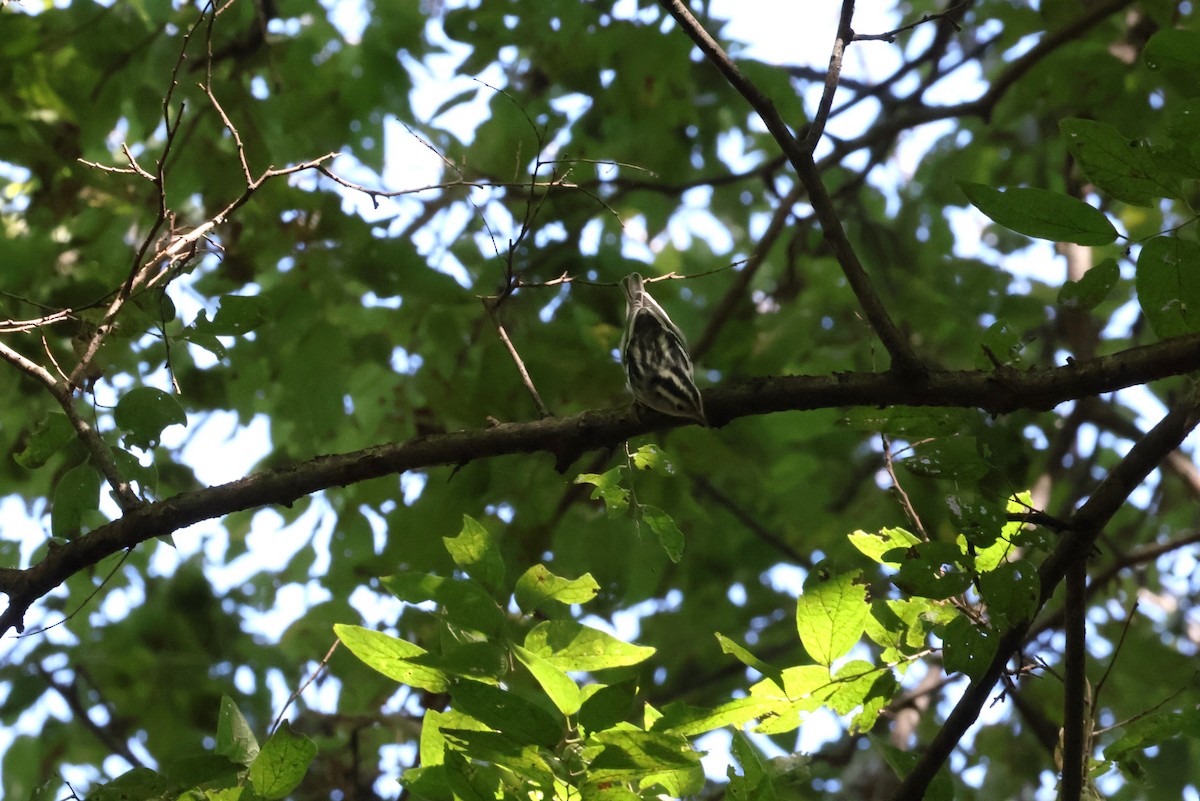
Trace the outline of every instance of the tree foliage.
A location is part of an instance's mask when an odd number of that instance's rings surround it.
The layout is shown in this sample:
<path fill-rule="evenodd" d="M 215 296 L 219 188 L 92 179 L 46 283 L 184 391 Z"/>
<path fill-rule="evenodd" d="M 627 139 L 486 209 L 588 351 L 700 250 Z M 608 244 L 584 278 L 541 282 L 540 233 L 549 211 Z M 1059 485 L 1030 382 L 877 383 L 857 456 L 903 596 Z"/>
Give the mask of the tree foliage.
<path fill-rule="evenodd" d="M 642 798 L 727 794 L 743 801 L 825 797 L 912 799 L 1050 797 L 1178 798 L 1199 786 L 1194 559 L 1200 474 L 1184 443 L 1200 415 L 1200 254 L 1193 210 L 1200 165 L 1200 37 L 1191 3 L 1162 0 L 900 2 L 878 17 L 845 0 L 820 53 L 759 61 L 704 4 L 641 1 L 324 4 L 307 0 L 75 3 L 0 2 L 0 317 L 0 488 L 6 525 L 0 537 L 0 628 L 8 635 L 0 693 L 4 797 L 207 798 Z M 636 270 L 689 339 L 711 429 L 630 406 L 614 354 L 623 324 L 619 279 Z M 802 28 L 801 12 L 781 3 L 757 24 Z M 730 757 L 706 774 L 701 752 Z"/>

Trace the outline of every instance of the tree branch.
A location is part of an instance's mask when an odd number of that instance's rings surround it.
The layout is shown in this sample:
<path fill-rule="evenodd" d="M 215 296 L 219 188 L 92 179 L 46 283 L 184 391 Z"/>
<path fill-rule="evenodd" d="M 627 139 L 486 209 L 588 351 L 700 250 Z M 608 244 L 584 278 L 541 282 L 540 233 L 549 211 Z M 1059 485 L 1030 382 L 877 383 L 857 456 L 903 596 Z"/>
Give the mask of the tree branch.
<path fill-rule="evenodd" d="M 1071 518 L 1071 530 L 1060 539 L 1058 545 L 1039 568 L 1040 594 L 1034 616 L 1046 605 L 1071 564 L 1089 554 L 1103 528 L 1145 478 L 1196 426 L 1199 405 L 1196 397 L 1189 397 L 1185 402 L 1175 407 L 1149 432 L 1137 442 L 1122 461 L 1107 475 L 1088 500 Z M 1004 634 L 1000 639 L 995 656 L 984 673 L 969 686 L 929 745 L 924 755 L 905 778 L 892 801 L 921 801 L 930 783 L 966 731 L 974 723 L 1009 659 L 1022 647 L 1033 620 L 1027 620 Z"/>
<path fill-rule="evenodd" d="M 659 0 L 660 5 L 666 10 L 733 87 L 741 94 L 758 114 L 807 189 L 810 200 L 825 236 L 868 320 L 891 357 L 893 369 L 901 373 L 922 374 L 926 369 L 913 351 L 907 339 L 891 319 L 850 242 L 811 154 L 795 137 L 776 109 L 773 102 L 743 75 L 724 50 L 705 30 L 680 0 Z"/>
<path fill-rule="evenodd" d="M 118 551 L 200 521 L 266 505 L 287 505 L 316 491 L 432 466 L 459 465 L 496 456 L 545 452 L 554 456 L 561 472 L 586 451 L 613 448 L 631 437 L 687 424 L 683 420 L 644 410 L 639 414 L 625 409 L 587 412 L 576 415 L 415 438 L 339 455 L 323 456 L 290 467 L 258 473 L 230 483 L 182 494 L 143 506 L 48 553 L 42 561 L 26 569 L 0 573 L 0 590 L 9 596 L 9 606 L 0 617 L 0 636 L 10 628 L 22 631 L 24 612 L 38 599 L 77 572 Z M 737 417 L 790 410 L 893 405 L 979 408 L 996 415 L 1020 409 L 1047 410 L 1066 400 L 1111 391 L 1200 369 L 1200 335 L 1192 335 L 1068 366 L 998 375 L 992 371 L 932 372 L 920 380 L 894 373 L 850 373 L 833 376 L 762 377 L 703 393 L 710 421 L 727 422 Z M 1092 532 L 1100 503 L 1112 501 L 1114 489 L 1098 492 L 1071 522 L 1074 528 Z M 1047 599 L 1066 568 L 1056 551 L 1043 582 L 1043 597 Z M 1131 452 L 1123 465 L 1143 451 L 1150 432 Z M 1096 533 L 1080 548 L 1089 552 Z M 1122 475 L 1120 466 L 1110 477 Z"/>
<path fill-rule="evenodd" d="M 852 23 L 855 5 L 853 0 L 843 0 L 838 28 L 825 77 L 822 95 L 812 123 L 804 139 L 804 146 L 810 154 L 814 151 L 824 131 L 839 81 L 845 46 L 855 38 Z"/>
<path fill-rule="evenodd" d="M 841 143 L 826 159 L 831 163 L 839 161 L 849 154 L 895 136 L 901 131 L 924 124 L 945 119 L 976 116 L 985 120 L 989 119 L 995 107 L 1015 82 L 1060 47 L 1078 38 L 1107 17 L 1132 4 L 1133 0 L 1105 0 L 1087 11 L 1075 20 L 1054 31 L 1046 33 L 1036 45 L 1023 55 L 1010 63 L 994 78 L 987 91 L 977 99 L 952 105 L 934 106 L 919 106 L 915 109 L 893 108 L 879 117 L 881 122 L 858 137 Z"/>
<path fill-rule="evenodd" d="M 1091 717 L 1085 703 L 1086 691 L 1086 554 L 1082 554 L 1069 567 L 1066 577 L 1066 618 L 1063 683 L 1064 687 L 1063 722 L 1062 727 L 1060 797 L 1061 801 L 1079 801 L 1082 792 L 1086 763 L 1087 731 L 1091 730 L 1084 716 Z"/>
<path fill-rule="evenodd" d="M 74 396 L 69 386 L 62 384 L 46 369 L 0 342 L 0 358 L 9 362 L 44 385 L 60 406 L 99 470 L 112 488 L 118 506 L 124 511 L 136 508 L 142 503 L 127 480 L 122 476 L 108 446 L 100 435 L 83 417 L 75 405 Z"/>

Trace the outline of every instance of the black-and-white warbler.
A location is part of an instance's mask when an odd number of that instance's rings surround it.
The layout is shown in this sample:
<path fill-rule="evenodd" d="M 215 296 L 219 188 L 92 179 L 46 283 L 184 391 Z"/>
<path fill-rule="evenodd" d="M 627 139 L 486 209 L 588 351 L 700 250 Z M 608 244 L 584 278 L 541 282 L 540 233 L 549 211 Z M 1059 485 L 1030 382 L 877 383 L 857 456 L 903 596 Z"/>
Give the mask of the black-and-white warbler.
<path fill-rule="evenodd" d="M 627 301 L 627 319 L 620 347 L 621 358 L 627 378 L 627 386 L 637 403 L 669 415 L 692 419 L 707 426 L 701 396 L 694 383 L 693 366 L 683 334 L 663 309 L 646 291 L 642 276 L 633 272 L 621 282 Z"/>

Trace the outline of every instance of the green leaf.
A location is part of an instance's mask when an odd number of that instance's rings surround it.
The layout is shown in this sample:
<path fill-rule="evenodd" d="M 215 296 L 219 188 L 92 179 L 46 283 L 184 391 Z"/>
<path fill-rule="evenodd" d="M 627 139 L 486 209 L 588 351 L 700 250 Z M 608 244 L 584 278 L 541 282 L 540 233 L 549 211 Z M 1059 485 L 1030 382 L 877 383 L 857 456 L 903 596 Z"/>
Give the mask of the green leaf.
<path fill-rule="evenodd" d="M 917 545 L 921 542 L 920 538 L 904 529 L 900 528 L 885 528 L 874 534 L 859 530 L 849 535 L 848 539 L 855 548 L 868 557 L 881 564 L 900 564 L 901 559 L 890 561 L 884 559 L 884 554 Z"/>
<path fill-rule="evenodd" d="M 163 430 L 172 425 L 187 425 L 187 416 L 179 402 L 175 397 L 154 387 L 137 387 L 126 393 L 119 401 L 114 412 L 114 419 L 119 428 L 127 432 L 125 440 L 129 445 L 147 450 L 157 445 Z"/>
<path fill-rule="evenodd" d="M 897 586 L 909 594 L 935 600 L 943 600 L 961 594 L 970 586 L 972 577 L 961 569 L 962 553 L 955 544 L 946 542 L 923 542 L 904 551 L 907 557 L 900 562 L 898 571 L 893 580 Z"/>
<path fill-rule="evenodd" d="M 587 744 L 603 746 L 603 751 L 589 764 L 588 783 L 617 782 L 629 782 L 640 784 L 648 774 L 677 770 L 691 771 L 700 769 L 700 754 L 693 749 L 685 737 L 669 732 L 649 732 L 632 729 L 612 729 L 594 734 Z"/>
<path fill-rule="evenodd" d="M 1118 233 L 1104 214 L 1081 200 L 1063 194 L 1035 188 L 1012 188 L 1002 191 L 986 185 L 960 181 L 959 186 L 972 204 L 995 222 L 1011 230 L 1036 238 L 1096 246 L 1109 244 L 1116 240 Z"/>
<path fill-rule="evenodd" d="M 1157 336 L 1162 340 L 1200 331 L 1200 245 L 1174 236 L 1155 237 L 1144 244 L 1137 261 L 1136 284 L 1139 305 Z"/>
<path fill-rule="evenodd" d="M 978 415 L 973 410 L 899 406 L 882 409 L 864 407 L 850 410 L 837 422 L 856 430 L 883 433 L 901 439 L 914 440 L 929 437 L 939 437 L 957 434 L 972 426 Z"/>
<path fill-rule="evenodd" d="M 222 695 L 219 711 L 215 751 L 233 762 L 248 766 L 255 760 L 260 752 L 258 743 L 248 723 L 233 700 L 227 696 Z"/>
<path fill-rule="evenodd" d="M 1193 31 L 1175 28 L 1167 28 L 1156 32 L 1147 42 L 1142 55 L 1151 71 L 1166 68 L 1179 69 L 1192 76 L 1200 66 L 1200 34 Z"/>
<path fill-rule="evenodd" d="M 777 797 L 771 775 L 756 748 L 742 732 L 735 729 L 732 734 L 732 740 L 730 750 L 732 757 L 741 768 L 741 774 L 737 773 L 732 765 L 727 770 L 728 792 L 733 801 L 776 801 Z"/>
<path fill-rule="evenodd" d="M 870 740 L 873 746 L 883 757 L 899 778 L 904 778 L 915 766 L 921 755 L 913 751 L 902 750 L 880 738 L 872 736 Z M 947 768 L 942 766 L 931 782 L 921 801 L 952 801 L 955 797 L 954 784 Z"/>
<path fill-rule="evenodd" d="M 87 522 L 98 510 L 101 485 L 101 476 L 96 469 L 85 463 L 76 466 L 63 475 L 55 488 L 51 510 L 51 531 L 53 536 L 71 539 L 83 533 Z"/>
<path fill-rule="evenodd" d="M 1086 272 L 1079 281 L 1069 281 L 1064 284 L 1057 295 L 1057 305 L 1066 309 L 1085 311 L 1095 309 L 1107 298 L 1120 279 L 1120 271 L 1116 261 L 1111 258 L 1106 258 Z"/>
<path fill-rule="evenodd" d="M 930 478 L 946 479 L 963 482 L 974 482 L 987 474 L 989 467 L 977 450 L 975 438 L 968 436 L 958 436 L 930 440 L 913 445 L 911 455 L 900 463 L 914 474 Z"/>
<path fill-rule="evenodd" d="M 447 741 L 471 759 L 501 766 L 511 771 L 518 777 L 552 792 L 555 773 L 534 745 L 518 745 L 503 733 L 462 729 L 442 728 L 442 734 Z"/>
<path fill-rule="evenodd" d="M 861 713 L 855 717 L 854 727 L 856 731 L 869 730 L 882 708 L 890 701 L 898 686 L 890 669 L 878 667 L 862 660 L 853 660 L 840 667 L 834 678 L 836 688 L 828 702 L 828 706 L 839 715 L 848 715 L 857 708 Z"/>
<path fill-rule="evenodd" d="M 577 484 L 592 484 L 594 488 L 591 494 L 590 499 L 603 499 L 608 513 L 610 517 L 627 509 L 629 504 L 629 491 L 620 485 L 621 476 L 623 468 L 617 467 L 602 474 L 596 474 L 586 473 L 577 475 L 573 482 Z"/>
<path fill-rule="evenodd" d="M 916 605 L 920 603 L 930 603 L 925 599 L 898 599 L 894 600 L 876 600 L 872 602 L 871 611 L 864 628 L 867 637 L 885 649 L 882 660 L 893 661 L 907 651 L 923 644 L 923 636 L 914 644 L 911 640 L 912 632 L 919 628 L 922 609 Z"/>
<path fill-rule="evenodd" d="M 1170 161 L 1181 177 L 1195 178 L 1200 177 L 1200 99 L 1194 99 L 1183 102 L 1176 102 L 1170 105 L 1168 113 L 1167 132 L 1173 141 L 1169 151 Z"/>
<path fill-rule="evenodd" d="M 239 782 L 239 778 L 245 769 L 244 765 L 219 754 L 211 753 L 204 753 L 179 759 L 169 764 L 163 774 L 178 786 L 189 787 L 209 783 L 213 786 L 236 786 Z"/>
<path fill-rule="evenodd" d="M 658 507 L 647 505 L 641 505 L 640 510 L 642 519 L 657 536 L 661 545 L 673 563 L 677 563 L 681 560 L 684 548 L 684 536 L 671 517 L 664 511 Z"/>
<path fill-rule="evenodd" d="M 1145 145 L 1134 146 L 1115 127 L 1106 123 L 1083 119 L 1065 119 L 1060 122 L 1060 131 L 1066 138 L 1068 147 L 1088 179 L 1100 189 L 1115 199 L 1138 206 L 1151 206 L 1160 199 L 1180 197 L 1180 186 L 1178 177 L 1167 172 L 1157 157 L 1155 149 Z"/>
<path fill-rule="evenodd" d="M 215 334 L 211 332 L 211 323 L 208 319 L 206 311 L 201 309 L 192 325 L 184 329 L 180 336 L 184 340 L 207 350 L 219 359 L 224 359 L 227 355 L 227 350 Z"/>
<path fill-rule="evenodd" d="M 548 711 L 510 691 L 482 682 L 470 680 L 460 680 L 454 682 L 450 689 L 455 708 L 471 716 L 482 724 L 504 732 L 516 742 L 532 744 L 550 748 L 558 744 L 564 735 L 564 724 L 552 716 Z"/>
<path fill-rule="evenodd" d="M 1123 761 L 1149 748 L 1158 747 L 1165 743 L 1178 740 L 1182 735 L 1194 741 L 1200 737 L 1200 710 L 1190 709 L 1154 712 L 1133 720 L 1121 727 L 1122 732 L 1119 738 L 1104 749 L 1104 759 L 1115 761 Z"/>
<path fill-rule="evenodd" d="M 975 358 L 976 369 L 994 369 L 996 362 L 1008 366 L 1018 366 L 1021 362 L 1021 354 L 1025 346 L 1024 337 L 1005 320 L 999 320 L 985 331 L 981 340 L 979 350 Z"/>
<path fill-rule="evenodd" d="M 986 670 L 995 654 L 998 643 L 998 636 L 991 630 L 977 625 L 960 614 L 947 624 L 937 630 L 943 641 L 943 661 L 947 673 L 962 672 L 974 680 L 979 679 Z"/>
<path fill-rule="evenodd" d="M 862 636 L 870 608 L 866 600 L 867 586 L 855 582 L 860 574 L 856 571 L 823 578 L 818 571 L 814 571 L 805 583 L 804 592 L 798 600 L 796 618 L 799 635 L 804 648 L 814 660 L 825 666 L 849 652 Z"/>
<path fill-rule="evenodd" d="M 35 429 L 22 450 L 14 454 L 15 461 L 26 469 L 35 469 L 43 466 L 50 457 L 74 440 L 76 433 L 66 415 L 59 412 L 50 412 Z"/>
<path fill-rule="evenodd" d="M 122 774 L 113 780 L 92 789 L 87 795 L 88 801 L 129 801 L 133 799 L 148 799 L 173 798 L 180 789 L 167 778 L 148 768 L 139 767 Z"/>
<path fill-rule="evenodd" d="M 745 665 L 757 671 L 765 677 L 773 679 L 782 682 L 781 670 L 757 658 L 748 650 L 736 642 L 719 633 L 715 633 L 723 653 L 732 655 Z"/>
<path fill-rule="evenodd" d="M 445 755 L 448 745 L 442 731 L 446 729 L 488 731 L 489 727 L 479 720 L 469 714 L 464 713 L 460 708 L 460 699 L 454 698 L 454 707 L 440 713 L 437 709 L 427 709 L 423 717 L 420 733 L 419 756 L 423 767 L 442 767 L 445 762 Z M 456 682 L 455 689 L 460 685 L 479 684 L 479 682 Z M 498 692 L 504 692 L 494 688 Z"/>
<path fill-rule="evenodd" d="M 574 715 L 579 709 L 583 701 L 578 685 L 562 670 L 536 654 L 518 645 L 514 644 L 510 646 L 514 655 L 530 672 L 560 711 L 567 716 Z"/>
<path fill-rule="evenodd" d="M 552 573 L 540 563 L 529 568 L 517 582 L 515 590 L 516 602 L 523 611 L 530 614 L 551 602 L 567 605 L 586 603 L 594 598 L 599 591 L 599 586 L 589 572 L 576 579 L 566 579 Z"/>
<path fill-rule="evenodd" d="M 662 717 L 653 724 L 654 731 L 668 731 L 690 737 L 694 737 L 704 733 L 728 726 L 739 727 L 750 721 L 769 715 L 781 714 L 780 709 L 791 709 L 791 702 L 777 698 L 753 695 L 728 701 L 713 708 L 690 706 L 681 702 L 674 702 L 665 706 Z M 828 674 L 824 673 L 825 679 L 828 680 Z"/>
<path fill-rule="evenodd" d="M 987 606 L 990 623 L 1000 631 L 1005 631 L 1031 618 L 1037 612 L 1041 589 L 1040 581 L 1036 568 L 1027 560 L 1001 563 L 992 571 L 981 573 L 978 580 L 979 591 Z"/>
<path fill-rule="evenodd" d="M 399 778 L 399 784 L 417 798 L 426 799 L 430 801 L 451 801 L 455 798 L 451 790 L 446 766 L 439 760 L 438 764 L 427 763 L 423 760 L 421 766 L 410 768 L 404 771 Z"/>
<path fill-rule="evenodd" d="M 570 620 L 553 620 L 540 623 L 527 634 L 523 647 L 562 671 L 592 671 L 638 664 L 649 658 L 655 653 L 655 649 L 627 643 L 604 632 Z"/>
<path fill-rule="evenodd" d="M 194 325 L 196 331 L 209 335 L 240 336 L 256 329 L 269 319 L 271 309 L 269 300 L 264 296 L 226 295 L 221 298 L 217 313 L 211 322 L 198 318 Z"/>
<path fill-rule="evenodd" d="M 777 734 L 792 731 L 803 723 L 802 713 L 814 711 L 824 705 L 836 690 L 827 667 L 819 665 L 802 665 L 784 669 L 782 686 L 770 679 L 758 682 L 750 687 L 750 699 L 761 704 L 760 721 L 754 730 L 764 734 Z"/>
<path fill-rule="evenodd" d="M 490 532 L 470 516 L 463 515 L 463 526 L 459 535 L 454 538 L 442 538 L 445 546 L 458 567 L 493 593 L 498 593 L 503 587 L 505 568 L 502 556 Z"/>
<path fill-rule="evenodd" d="M 301 783 L 317 753 L 317 747 L 306 735 L 293 733 L 288 722 L 284 721 L 280 726 L 267 740 L 249 768 L 249 778 L 256 794 L 267 801 L 284 798 Z"/>
<path fill-rule="evenodd" d="M 484 680 L 500 680 L 508 671 L 508 656 L 505 648 L 495 641 L 485 640 L 483 641 L 448 641 L 443 644 L 443 654 L 427 653 L 409 658 L 410 664 L 433 668 L 447 675 Z"/>
<path fill-rule="evenodd" d="M 398 598 L 411 603 L 434 601 L 444 610 L 448 619 L 463 627 L 495 635 L 502 631 L 507 621 L 507 616 L 490 594 L 478 584 L 471 580 L 450 579 L 426 573 L 406 572 L 379 579 L 381 585 Z"/>
<path fill-rule="evenodd" d="M 457 751 L 449 750 L 445 754 L 446 777 L 457 801 L 494 801 L 501 797 L 500 790 L 502 782 L 500 772 L 493 766 L 469 761 Z"/>
<path fill-rule="evenodd" d="M 448 678 L 440 671 L 412 663 L 409 659 L 427 653 L 424 649 L 407 641 L 379 632 L 352 625 L 335 624 L 334 629 L 336 636 L 354 655 L 371 668 L 396 681 L 435 693 L 445 692 L 451 686 Z"/>
<path fill-rule="evenodd" d="M 582 691 L 585 697 L 577 716 L 578 723 L 585 731 L 592 732 L 610 728 L 630 718 L 638 695 L 638 685 L 636 681 L 631 680 L 608 686 L 592 684 L 583 686 Z"/>
<path fill-rule="evenodd" d="M 669 476 L 675 474 L 675 467 L 668 455 L 657 446 L 652 444 L 640 446 L 632 456 L 633 465 L 639 469 L 648 469 L 661 475 Z"/>

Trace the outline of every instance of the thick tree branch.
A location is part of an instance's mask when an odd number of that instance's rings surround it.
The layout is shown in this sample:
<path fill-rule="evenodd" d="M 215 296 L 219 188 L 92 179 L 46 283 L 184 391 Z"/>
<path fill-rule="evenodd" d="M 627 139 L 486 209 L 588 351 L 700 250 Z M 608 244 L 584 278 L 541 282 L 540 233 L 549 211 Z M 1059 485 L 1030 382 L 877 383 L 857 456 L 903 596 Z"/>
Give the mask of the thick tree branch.
<path fill-rule="evenodd" d="M 1064 693 L 1061 762 L 1060 801 L 1080 801 L 1086 769 L 1086 751 L 1091 710 L 1085 705 L 1086 689 L 1086 557 L 1076 559 L 1070 566 L 1066 574 L 1065 598 L 1066 620 L 1064 658 Z"/>
<path fill-rule="evenodd" d="M 561 471 L 588 450 L 611 448 L 633 436 L 683 425 L 685 421 L 646 411 L 609 410 L 416 438 L 339 455 L 324 456 L 286 468 L 254 474 L 234 482 L 180 495 L 141 507 L 47 554 L 43 561 L 24 570 L 0 572 L 0 590 L 9 596 L 9 606 L 0 617 L 0 635 L 12 628 L 19 630 L 28 607 L 75 573 L 119 551 L 194 523 L 262 505 L 286 505 L 317 491 L 407 471 L 506 455 L 544 452 L 553 455 Z M 710 421 L 722 424 L 737 417 L 782 411 L 855 406 L 879 407 L 893 405 L 977 408 L 996 414 L 1022 409 L 1046 410 L 1068 400 L 1111 391 L 1200 369 L 1200 335 L 1192 335 L 1065 367 L 998 373 L 988 371 L 932 372 L 920 379 L 893 373 L 850 373 L 833 376 L 764 377 L 703 393 Z M 1089 551 L 1099 525 L 1121 504 L 1110 489 L 1104 495 L 1099 490 L 1071 523 L 1074 528 L 1093 532 L 1082 548 Z M 1044 569 L 1043 597 L 1047 599 L 1061 578 L 1067 557 L 1056 554 Z M 1130 475 L 1126 495 L 1142 479 Z M 1144 438 L 1125 461 L 1144 451 Z M 1095 509 L 1109 510 L 1102 518 Z M 1122 475 L 1120 466 L 1110 477 Z"/>
<path fill-rule="evenodd" d="M 745 77 L 723 49 L 705 30 L 680 0 L 659 0 L 660 5 L 666 10 L 733 87 L 741 94 L 758 114 L 805 186 L 825 237 L 868 320 L 891 357 L 893 369 L 901 373 L 920 374 L 925 370 L 908 341 L 890 317 L 848 238 L 810 151 L 796 138 L 776 109 L 773 102 Z"/>
<path fill-rule="evenodd" d="M 1172 409 L 1155 427 L 1136 443 L 1123 460 L 1107 475 L 1088 500 L 1070 519 L 1071 528 L 1039 568 L 1040 594 L 1035 614 L 1046 605 L 1072 564 L 1088 556 L 1103 528 L 1133 492 L 1170 452 L 1177 448 L 1197 424 L 1198 403 L 1196 397 L 1191 397 Z M 924 755 L 904 780 L 892 801 L 919 801 L 924 798 L 928 786 L 967 730 L 975 721 L 1010 658 L 1022 647 L 1031 624 L 1030 619 L 1005 633 L 1000 639 L 995 656 L 982 676 L 969 686 L 929 745 Z"/>

